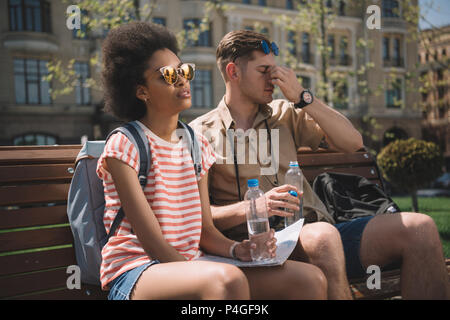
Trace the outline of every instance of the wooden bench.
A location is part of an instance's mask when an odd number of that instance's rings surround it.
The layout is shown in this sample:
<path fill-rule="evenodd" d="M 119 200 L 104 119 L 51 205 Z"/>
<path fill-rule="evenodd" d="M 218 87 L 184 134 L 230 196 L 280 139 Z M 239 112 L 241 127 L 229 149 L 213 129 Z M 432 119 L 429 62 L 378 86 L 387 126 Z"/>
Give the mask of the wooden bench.
<path fill-rule="evenodd" d="M 66 283 L 68 278 L 67 267 L 76 263 L 73 240 L 66 213 L 67 195 L 74 168 L 74 160 L 80 149 L 80 145 L 59 146 L 0 147 L 0 299 L 106 299 L 107 294 L 95 286 L 83 285 L 81 289 L 68 289 Z M 316 175 L 324 171 L 356 173 L 366 177 L 382 185 L 378 171 L 371 156 L 363 151 L 351 154 L 331 153 L 323 151 L 313 152 L 302 149 L 299 153 L 299 161 L 308 180 L 312 181 Z M 355 298 L 386 298 L 399 294 L 399 271 L 392 271 L 382 274 L 382 290 L 367 290 L 365 279 L 352 279 L 351 288 Z M 446 264 L 450 269 L 450 259 Z"/>

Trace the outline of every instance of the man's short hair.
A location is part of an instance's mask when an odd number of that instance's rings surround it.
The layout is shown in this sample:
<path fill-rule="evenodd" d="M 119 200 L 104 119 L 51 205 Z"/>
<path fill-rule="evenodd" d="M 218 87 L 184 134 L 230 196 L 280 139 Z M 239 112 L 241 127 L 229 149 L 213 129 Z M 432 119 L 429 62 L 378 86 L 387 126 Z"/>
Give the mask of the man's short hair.
<path fill-rule="evenodd" d="M 235 31 L 231 31 L 223 37 L 218 46 L 216 52 L 216 61 L 219 69 L 226 80 L 226 66 L 231 62 L 235 62 L 238 58 L 242 61 L 244 65 L 249 61 L 253 59 L 253 51 L 258 50 L 263 51 L 261 43 L 264 39 L 268 43 L 270 43 L 269 39 L 264 35 L 250 30 L 239 30 Z"/>

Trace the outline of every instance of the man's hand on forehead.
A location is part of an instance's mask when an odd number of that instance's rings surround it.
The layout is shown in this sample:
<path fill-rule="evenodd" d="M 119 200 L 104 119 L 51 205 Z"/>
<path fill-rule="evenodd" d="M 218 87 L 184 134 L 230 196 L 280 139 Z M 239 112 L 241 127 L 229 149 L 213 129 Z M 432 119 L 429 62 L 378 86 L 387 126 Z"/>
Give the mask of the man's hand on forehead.
<path fill-rule="evenodd" d="M 301 93 L 304 89 L 299 82 L 295 73 L 293 70 L 286 67 L 280 66 L 271 66 L 269 70 L 271 78 L 271 83 L 278 86 L 281 90 L 286 99 L 290 101 L 295 103 L 299 102 Z"/>

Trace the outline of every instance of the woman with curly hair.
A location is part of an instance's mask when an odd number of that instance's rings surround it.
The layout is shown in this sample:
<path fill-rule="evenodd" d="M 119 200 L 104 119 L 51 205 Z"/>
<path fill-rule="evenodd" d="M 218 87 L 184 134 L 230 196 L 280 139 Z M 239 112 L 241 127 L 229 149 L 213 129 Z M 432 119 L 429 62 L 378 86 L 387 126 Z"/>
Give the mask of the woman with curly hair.
<path fill-rule="evenodd" d="M 326 296 L 326 283 L 319 269 L 306 264 L 303 274 L 288 263 L 281 267 L 240 269 L 229 264 L 195 260 L 201 255 L 201 249 L 212 254 L 250 261 L 250 242 L 246 240 L 238 243 L 227 238 L 215 228 L 211 216 L 207 180 L 208 170 L 215 161 L 214 153 L 205 138 L 197 133 L 202 151 L 202 166 L 200 176 L 196 177 L 189 149 L 183 138 L 176 136 L 179 113 L 191 106 L 190 82 L 194 75 L 195 65 L 181 62 L 177 54 L 178 50 L 175 36 L 165 28 L 151 23 L 135 22 L 112 29 L 103 43 L 103 79 L 106 109 L 122 120 L 129 121 L 136 120 L 145 133 L 152 153 L 152 162 L 144 192 L 140 186 L 137 175 L 139 168 L 138 152 L 132 143 L 120 132 L 112 135 L 106 144 L 97 166 L 97 174 L 103 181 L 106 202 L 104 220 L 105 227 L 108 231 L 118 211 L 122 206 L 126 216 L 102 250 L 101 283 L 104 290 L 110 289 L 109 299 L 243 299 L 264 297 L 259 291 L 271 292 L 269 298 L 321 298 Z M 266 245 L 273 256 L 276 247 L 272 231 L 272 238 Z M 273 289 L 279 281 L 287 285 L 279 292 Z M 306 280 L 299 284 L 298 278 Z"/>

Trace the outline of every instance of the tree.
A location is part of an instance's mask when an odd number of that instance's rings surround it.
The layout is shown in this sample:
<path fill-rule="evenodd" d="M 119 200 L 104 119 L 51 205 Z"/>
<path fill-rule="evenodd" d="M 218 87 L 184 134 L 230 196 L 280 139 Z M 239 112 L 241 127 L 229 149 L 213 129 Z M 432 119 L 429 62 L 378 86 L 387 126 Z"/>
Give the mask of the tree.
<path fill-rule="evenodd" d="M 418 212 L 417 190 L 427 186 L 442 173 L 443 161 L 443 156 L 438 146 L 432 142 L 428 142 L 413 138 L 406 140 L 397 140 L 384 147 L 377 157 L 377 163 L 385 179 L 394 185 L 408 192 L 412 196 L 413 211 Z"/>
<path fill-rule="evenodd" d="M 109 30 L 119 25 L 133 21 L 152 21 L 158 0 L 149 0 L 144 5 L 140 5 L 140 0 L 62 0 L 68 5 L 75 5 L 79 7 L 81 11 L 81 22 L 82 28 L 76 31 L 76 36 L 82 39 L 86 38 L 94 43 L 90 59 L 90 67 L 101 67 L 100 57 L 101 41 Z M 53 100 L 59 96 L 72 93 L 79 80 L 74 68 L 75 59 L 72 59 L 66 63 L 56 57 L 47 64 L 48 71 L 48 75 L 43 79 L 50 82 L 55 82 L 60 85 L 58 89 L 54 88 L 50 89 Z M 186 47 L 187 43 L 198 41 L 201 32 L 208 30 L 214 12 L 221 16 L 230 7 L 225 4 L 223 0 L 206 0 L 204 6 L 203 17 L 199 20 L 199 24 L 189 23 L 186 29 L 180 30 L 175 33 L 181 51 Z M 95 79 L 95 74 L 92 74 L 90 78 L 86 79 L 83 84 L 95 90 L 101 90 L 99 83 Z M 71 18 L 69 13 L 67 18 Z"/>

